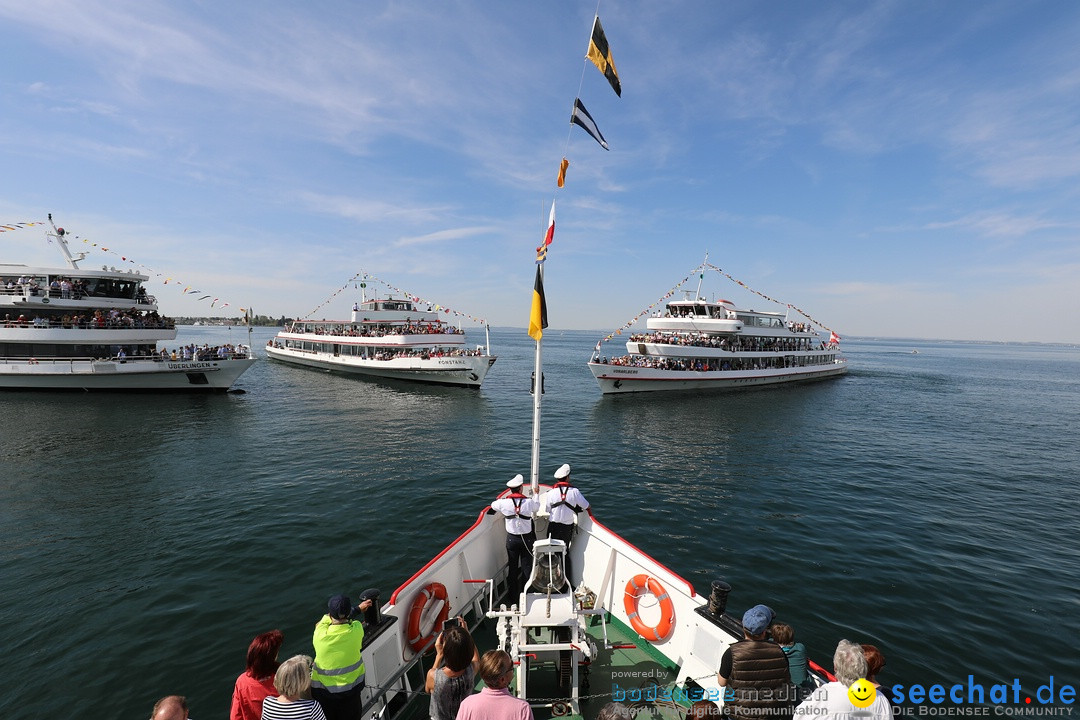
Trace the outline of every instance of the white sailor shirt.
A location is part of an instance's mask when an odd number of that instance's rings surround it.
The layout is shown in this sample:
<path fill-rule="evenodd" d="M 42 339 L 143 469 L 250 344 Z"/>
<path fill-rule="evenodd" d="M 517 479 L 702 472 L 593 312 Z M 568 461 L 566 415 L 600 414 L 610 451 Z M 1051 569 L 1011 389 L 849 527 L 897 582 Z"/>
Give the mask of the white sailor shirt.
<path fill-rule="evenodd" d="M 590 504 L 576 487 L 555 487 L 547 492 L 544 496 L 544 501 L 549 513 L 549 521 L 564 524 L 574 524 L 576 514 L 572 507 L 576 506 L 586 510 Z M 555 507 L 556 504 L 564 500 L 563 491 L 565 490 L 565 501 L 570 507 L 564 506 Z"/>
<path fill-rule="evenodd" d="M 532 516 L 539 508 L 539 502 L 533 498 L 527 497 L 519 500 L 515 508 L 515 498 L 504 497 L 492 502 L 491 507 L 505 517 L 506 528 L 507 534 L 520 535 L 525 535 L 533 530 L 532 521 Z"/>

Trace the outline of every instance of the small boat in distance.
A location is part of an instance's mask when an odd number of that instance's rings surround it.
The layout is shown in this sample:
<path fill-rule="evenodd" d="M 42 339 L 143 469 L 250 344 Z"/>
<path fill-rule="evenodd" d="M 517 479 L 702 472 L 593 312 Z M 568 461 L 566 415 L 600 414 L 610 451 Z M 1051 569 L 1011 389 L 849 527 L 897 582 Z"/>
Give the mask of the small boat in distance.
<path fill-rule="evenodd" d="M 489 353 L 490 340 L 474 349 L 466 348 L 464 331 L 440 319 L 438 311 L 430 308 L 421 311 L 415 299 L 394 297 L 364 299 L 354 306 L 349 320 L 296 320 L 285 327 L 266 346 L 268 357 L 285 363 L 376 378 L 400 380 L 443 385 L 479 388 L 497 358 Z"/>
<path fill-rule="evenodd" d="M 144 290 L 149 276 L 109 266 L 87 271 L 77 266 L 87 253 L 71 254 L 64 229 L 55 227 L 50 213 L 48 239 L 55 242 L 66 258 L 67 268 L 0 264 L 0 389 L 31 389 L 101 391 L 227 391 L 255 361 L 248 345 L 225 345 L 212 348 L 188 346 L 171 352 L 158 348 L 158 342 L 175 340 L 177 333 L 173 320 L 158 313 L 157 299 Z"/>
<path fill-rule="evenodd" d="M 726 299 L 710 301 L 700 296 L 700 281 L 697 291 L 684 290 L 685 298 L 668 302 L 663 313 L 658 311 L 647 319 L 647 332 L 632 334 L 626 342 L 627 355 L 608 358 L 601 355 L 599 342 L 588 366 L 604 394 L 699 389 L 733 389 L 836 377 L 847 373 L 847 362 L 839 350 L 839 337 L 834 333 L 825 341 L 810 323 L 789 321 L 784 313 L 740 309 Z"/>

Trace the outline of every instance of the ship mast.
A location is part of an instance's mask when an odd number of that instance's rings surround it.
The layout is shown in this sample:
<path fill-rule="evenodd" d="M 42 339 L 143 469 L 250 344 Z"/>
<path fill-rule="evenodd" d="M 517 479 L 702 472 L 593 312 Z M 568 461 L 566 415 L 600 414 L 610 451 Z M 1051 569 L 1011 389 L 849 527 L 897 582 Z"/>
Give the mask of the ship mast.
<path fill-rule="evenodd" d="M 56 238 L 57 243 L 70 267 L 74 269 L 79 269 L 77 263 L 87 257 L 88 252 L 79 252 L 75 258 L 70 251 L 66 239 L 66 231 L 62 228 L 57 228 L 53 220 L 51 213 L 48 213 L 48 220 L 53 229 L 51 233 L 47 232 L 47 236 L 51 238 Z"/>
<path fill-rule="evenodd" d="M 541 339 L 535 340 L 534 368 L 532 382 L 533 406 L 533 427 L 531 465 L 531 485 L 533 497 L 538 497 L 539 487 L 540 424 L 543 389 L 542 356 L 542 327 L 541 329 Z M 543 265 L 540 265 L 539 270 L 541 285 L 543 281 Z"/>
<path fill-rule="evenodd" d="M 705 258 L 702 264 L 699 269 L 699 280 L 696 292 L 695 293 L 695 300 L 699 300 L 703 299 L 700 294 L 700 290 L 704 275 L 704 271 L 707 265 L 708 261 L 708 251 L 706 251 Z"/>

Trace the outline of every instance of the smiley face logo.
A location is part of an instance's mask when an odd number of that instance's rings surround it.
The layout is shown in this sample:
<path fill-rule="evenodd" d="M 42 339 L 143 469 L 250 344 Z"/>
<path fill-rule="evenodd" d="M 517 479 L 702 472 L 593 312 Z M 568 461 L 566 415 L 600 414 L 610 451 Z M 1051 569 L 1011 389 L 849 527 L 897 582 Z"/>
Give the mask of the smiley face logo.
<path fill-rule="evenodd" d="M 859 708 L 864 708 L 868 707 L 874 702 L 877 692 L 875 686 L 865 679 L 860 678 L 849 687 L 848 694 L 848 698 L 853 705 Z"/>

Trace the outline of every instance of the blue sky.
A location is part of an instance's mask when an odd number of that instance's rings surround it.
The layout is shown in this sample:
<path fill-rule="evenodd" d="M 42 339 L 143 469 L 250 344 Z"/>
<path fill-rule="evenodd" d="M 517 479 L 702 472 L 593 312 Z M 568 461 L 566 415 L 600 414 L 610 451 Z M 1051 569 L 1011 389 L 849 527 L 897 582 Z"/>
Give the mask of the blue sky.
<path fill-rule="evenodd" d="M 0 223 L 42 220 L 51 211 L 60 225 L 177 281 L 150 284 L 168 314 L 214 314 L 182 285 L 273 316 L 306 316 L 362 269 L 410 292 L 501 326 L 526 326 L 534 271 L 534 249 L 543 236 L 551 198 L 557 198 L 557 230 L 545 272 L 551 328 L 612 331 L 654 302 L 710 253 L 709 261 L 763 293 L 799 306 L 842 335 L 1080 342 L 1080 4 L 1060 2 L 604 2 L 598 7 L 624 89 L 620 99 L 584 57 L 595 5 L 575 2 L 374 2 L 0 0 Z M 37 228 L 0 235 L 3 262 L 54 262 L 60 257 Z M 575 96 L 580 96 L 609 142 L 608 153 L 568 120 Z M 712 274 L 703 289 L 759 310 L 771 305 Z M 355 296 L 350 287 L 316 317 L 343 317 Z M 571 160 L 565 188 L 556 192 L 554 179 L 562 156 Z M 96 254 L 92 264 L 121 264 L 118 256 Z"/>

